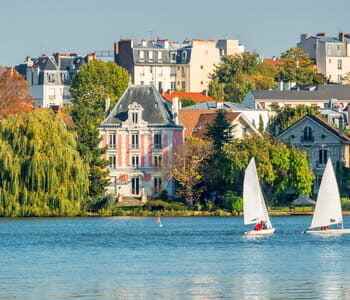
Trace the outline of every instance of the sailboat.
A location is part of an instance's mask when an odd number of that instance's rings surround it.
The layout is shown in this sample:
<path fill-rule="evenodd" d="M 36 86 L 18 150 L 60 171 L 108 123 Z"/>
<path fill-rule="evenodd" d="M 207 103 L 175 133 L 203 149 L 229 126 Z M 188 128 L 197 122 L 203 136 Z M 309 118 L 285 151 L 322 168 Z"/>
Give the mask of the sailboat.
<path fill-rule="evenodd" d="M 158 216 L 156 220 L 156 223 L 160 226 L 158 227 L 163 227 L 163 224 L 162 224 L 160 216 Z"/>
<path fill-rule="evenodd" d="M 264 223 L 265 226 L 259 230 L 255 229 L 244 233 L 245 235 L 254 236 L 268 235 L 273 234 L 275 230 L 272 226 L 268 213 L 264 198 L 261 189 L 257 173 L 257 171 L 254 157 L 252 158 L 247 167 L 245 171 L 244 181 L 243 188 L 243 201 L 244 223 L 245 225 L 254 224 L 259 224 Z"/>
<path fill-rule="evenodd" d="M 327 162 L 325 170 L 322 177 L 321 183 L 318 194 L 315 210 L 313 216 L 312 222 L 309 228 L 306 232 L 311 233 L 332 235 L 341 234 L 350 234 L 350 229 L 344 229 L 343 226 L 342 210 L 339 191 L 337 181 L 330 157 Z M 335 226 L 333 225 L 339 226 L 336 228 L 329 228 L 329 226 Z"/>

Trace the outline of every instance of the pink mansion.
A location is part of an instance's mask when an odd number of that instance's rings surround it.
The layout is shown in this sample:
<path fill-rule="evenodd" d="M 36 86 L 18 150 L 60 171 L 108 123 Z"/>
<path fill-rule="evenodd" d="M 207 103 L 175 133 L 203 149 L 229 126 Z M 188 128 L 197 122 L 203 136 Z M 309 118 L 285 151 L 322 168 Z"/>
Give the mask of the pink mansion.
<path fill-rule="evenodd" d="M 178 108 L 165 102 L 154 86 L 130 86 L 122 96 L 114 108 L 100 126 L 100 132 L 102 136 L 102 146 L 106 146 L 110 173 L 110 184 L 107 192 L 122 197 L 129 197 L 145 199 L 155 197 L 162 191 L 166 191 L 170 196 L 174 195 L 174 186 L 169 173 L 169 168 L 172 162 L 174 148 L 183 142 L 183 127 L 178 124 Z"/>

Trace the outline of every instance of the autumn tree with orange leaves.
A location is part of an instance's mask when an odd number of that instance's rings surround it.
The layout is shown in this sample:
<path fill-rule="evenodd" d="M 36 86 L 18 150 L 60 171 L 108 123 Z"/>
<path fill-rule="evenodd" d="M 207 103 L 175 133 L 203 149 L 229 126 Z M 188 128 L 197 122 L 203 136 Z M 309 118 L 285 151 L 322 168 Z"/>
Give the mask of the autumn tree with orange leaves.
<path fill-rule="evenodd" d="M 26 80 L 17 72 L 11 68 L 8 68 L 0 70 L 0 119 L 4 118 L 10 115 L 16 114 L 22 112 L 28 112 L 33 110 L 33 98 L 30 96 Z"/>

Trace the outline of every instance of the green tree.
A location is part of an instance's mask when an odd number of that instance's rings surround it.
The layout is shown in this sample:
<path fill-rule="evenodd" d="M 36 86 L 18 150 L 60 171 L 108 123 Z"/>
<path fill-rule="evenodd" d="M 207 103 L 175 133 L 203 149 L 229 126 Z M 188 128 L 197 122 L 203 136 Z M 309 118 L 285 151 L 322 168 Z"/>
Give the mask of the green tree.
<path fill-rule="evenodd" d="M 298 85 L 302 85 L 321 84 L 325 82 L 325 77 L 318 73 L 314 63 L 306 53 L 300 48 L 291 48 L 281 54 L 281 62 L 279 65 L 279 70 L 278 79 L 289 82 L 294 82 Z"/>
<path fill-rule="evenodd" d="M 258 129 L 260 133 L 263 133 L 265 130 L 264 122 L 261 113 L 259 116 L 259 122 Z"/>
<path fill-rule="evenodd" d="M 71 111 L 72 118 L 76 126 L 76 130 L 78 135 L 78 149 L 85 161 L 89 164 L 90 170 L 89 176 L 90 184 L 89 194 L 90 198 L 101 197 L 104 193 L 109 180 L 107 166 L 108 162 L 103 157 L 106 151 L 100 147 L 100 143 L 99 126 L 108 112 L 110 105 L 113 106 L 128 86 L 128 74 L 124 69 L 110 62 L 92 61 L 82 67 L 72 83 L 71 92 L 73 97 Z"/>
<path fill-rule="evenodd" d="M 285 107 L 279 111 L 276 115 L 270 119 L 268 126 L 268 130 L 272 135 L 276 136 L 280 134 L 284 130 L 302 118 L 306 115 L 319 115 L 317 107 L 306 106 L 304 105 L 300 105 L 294 108 L 290 107 Z"/>
<path fill-rule="evenodd" d="M 226 165 L 226 171 L 222 170 L 227 178 L 226 180 L 231 188 L 238 194 L 242 194 L 244 172 L 251 158 L 255 156 L 259 177 L 268 199 L 272 200 L 276 204 L 285 204 L 296 196 L 301 195 L 308 195 L 312 192 L 313 178 L 313 174 L 308 161 L 306 153 L 266 137 L 262 138 L 253 136 L 242 140 L 236 140 L 226 145 L 224 150 L 228 161 Z"/>
<path fill-rule="evenodd" d="M 79 99 L 82 97 L 86 97 L 92 93 L 91 97 L 94 97 L 98 92 L 100 98 L 109 99 L 110 101 L 110 105 L 113 106 L 117 101 L 126 89 L 128 85 L 129 77 L 127 71 L 121 67 L 112 62 L 105 62 L 97 60 L 94 60 L 82 66 L 73 81 L 70 91 L 74 99 Z"/>
<path fill-rule="evenodd" d="M 213 123 L 208 126 L 207 134 L 206 134 L 208 139 L 213 143 L 214 149 L 216 151 L 221 151 L 222 148 L 225 143 L 229 142 L 232 138 L 232 127 L 228 120 L 226 119 L 225 115 L 225 111 L 221 110 L 217 113 L 217 114 L 215 119 Z"/>
<path fill-rule="evenodd" d="M 80 213 L 86 199 L 89 186 L 88 175 L 88 165 L 82 160 L 78 151 L 75 134 L 67 129 L 62 119 L 50 110 L 37 110 L 27 113 L 22 113 L 8 117 L 0 122 L 0 216 L 30 216 L 75 215 Z"/>
<path fill-rule="evenodd" d="M 226 101 L 241 102 L 249 91 L 257 89 L 269 89 L 275 87 L 276 83 L 275 82 L 276 71 L 275 67 L 262 62 L 257 54 L 248 52 L 244 52 L 243 54 L 232 56 L 223 57 L 221 64 L 217 65 L 212 76 L 212 80 L 209 86 L 209 94 L 214 97 L 219 97 Z"/>

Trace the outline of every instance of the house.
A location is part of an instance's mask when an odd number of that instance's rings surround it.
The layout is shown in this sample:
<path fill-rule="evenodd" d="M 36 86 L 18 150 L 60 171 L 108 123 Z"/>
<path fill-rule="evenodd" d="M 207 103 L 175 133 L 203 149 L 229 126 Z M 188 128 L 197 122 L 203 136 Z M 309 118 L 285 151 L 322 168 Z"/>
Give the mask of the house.
<path fill-rule="evenodd" d="M 191 106 L 183 107 L 180 112 L 187 111 L 204 111 L 202 110 L 214 111 L 222 109 L 226 111 L 235 112 L 239 112 L 246 117 L 255 128 L 260 130 L 260 124 L 263 130 L 267 127 L 269 120 L 269 115 L 270 115 L 269 111 L 265 109 L 261 109 L 251 108 L 241 104 L 230 102 L 206 101 L 208 102 L 202 102 Z"/>
<path fill-rule="evenodd" d="M 300 42 L 298 43 L 298 47 L 302 48 L 310 57 L 316 61 L 318 72 L 324 75 L 330 83 L 343 83 L 345 78 L 350 72 L 350 34 L 344 34 L 341 31 L 337 37 L 328 36 L 324 33 L 321 33 L 311 36 L 307 34 L 302 34 L 300 38 Z"/>
<path fill-rule="evenodd" d="M 27 57 L 25 64 L 23 64 L 16 66 L 16 70 L 27 80 L 31 94 L 35 101 L 35 105 L 38 107 L 63 106 L 65 104 L 70 103 L 71 98 L 70 91 L 70 86 L 75 75 L 81 66 L 81 65 L 94 58 L 92 54 L 85 57 L 79 56 L 74 53 L 56 53 L 51 56 L 44 55 L 37 58 L 33 58 Z"/>
<path fill-rule="evenodd" d="M 115 62 L 129 71 L 132 83 L 137 85 L 152 84 L 157 88 L 160 93 L 178 90 L 189 92 L 201 93 L 207 91 L 209 86 L 210 76 L 214 70 L 216 64 L 220 63 L 222 56 L 239 54 L 244 51 L 244 47 L 240 45 L 237 40 L 193 40 L 180 43 L 167 40 L 143 40 L 139 41 L 127 39 L 121 40 L 115 46 Z"/>
<path fill-rule="evenodd" d="M 178 108 L 175 103 L 171 105 L 163 99 L 153 85 L 145 85 L 141 86 L 130 86 L 125 92 L 100 127 L 100 133 L 102 137 L 101 147 L 107 147 L 107 155 L 109 162 L 110 184 L 107 192 L 118 196 L 119 199 L 130 197 L 144 199 L 156 196 L 163 191 L 167 191 L 169 196 L 174 195 L 174 187 L 169 174 L 169 169 L 172 163 L 174 149 L 183 143 L 183 128 L 178 122 Z"/>
<path fill-rule="evenodd" d="M 307 152 L 311 166 L 316 176 L 316 186 L 319 186 L 322 175 L 328 158 L 330 157 L 334 165 L 342 164 L 346 167 L 350 166 L 349 158 L 349 150 L 350 138 L 343 134 L 339 131 L 320 118 L 315 116 L 306 116 L 293 124 L 278 135 L 277 139 L 283 142 L 304 150 Z"/>
<path fill-rule="evenodd" d="M 242 139 L 248 136 L 255 135 L 260 135 L 259 131 L 257 130 L 243 114 L 238 112 L 225 112 L 225 119 L 230 123 L 231 127 L 231 135 L 233 139 Z M 193 129 L 193 136 L 196 137 L 205 139 L 208 131 L 208 127 L 213 124 L 219 112 L 210 112 L 208 113 L 204 113 L 200 115 L 198 122 Z"/>
<path fill-rule="evenodd" d="M 197 109 L 199 110 L 180 110 L 179 117 L 180 124 L 182 124 L 184 128 L 185 138 L 192 137 L 205 138 L 207 131 L 209 125 L 213 123 L 218 114 L 219 110 Z M 225 111 L 225 117 L 227 121 L 229 121 L 232 127 L 232 137 L 240 139 L 246 137 L 244 136 L 255 134 L 260 135 L 259 131 L 253 126 L 251 122 L 247 119 L 243 113 L 237 112 Z"/>
<path fill-rule="evenodd" d="M 295 107 L 299 105 L 313 106 L 321 109 L 324 108 L 345 108 L 350 102 L 350 86 L 342 85 L 326 85 L 310 88 L 307 90 L 263 90 L 250 92 L 243 101 L 242 104 L 248 107 L 258 109 L 265 109 L 270 111 L 274 111 L 278 108 L 289 107 Z"/>

